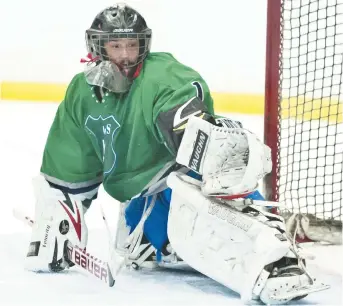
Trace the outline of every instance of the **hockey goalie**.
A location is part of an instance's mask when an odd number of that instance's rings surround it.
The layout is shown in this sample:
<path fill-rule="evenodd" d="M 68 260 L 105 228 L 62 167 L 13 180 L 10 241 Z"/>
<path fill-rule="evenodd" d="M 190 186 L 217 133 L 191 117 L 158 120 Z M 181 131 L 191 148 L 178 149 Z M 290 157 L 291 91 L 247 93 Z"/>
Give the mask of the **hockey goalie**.
<path fill-rule="evenodd" d="M 299 255 L 298 248 L 285 231 L 285 225 L 282 217 L 267 212 L 263 198 L 257 189 L 259 181 L 271 170 L 270 150 L 239 122 L 214 114 L 213 103 L 207 84 L 196 71 L 180 63 L 170 53 L 150 53 L 151 32 L 142 16 L 135 10 L 124 4 L 118 4 L 105 9 L 99 13 L 86 33 L 86 40 L 89 53 L 85 71 L 76 75 L 71 82 L 53 121 L 44 150 L 41 173 L 34 181 L 36 199 L 35 218 L 25 264 L 26 269 L 33 271 L 59 272 L 74 266 L 67 253 L 68 242 L 82 250 L 87 247 L 88 235 L 85 213 L 96 198 L 100 184 L 113 199 L 113 205 L 121 204 L 115 244 L 108 260 L 109 267 L 114 277 L 125 265 L 137 269 L 177 263 L 182 261 L 207 276 L 237 292 L 246 303 L 256 298 L 267 304 L 282 304 L 328 287 L 317 283 L 307 271 L 305 260 Z"/>

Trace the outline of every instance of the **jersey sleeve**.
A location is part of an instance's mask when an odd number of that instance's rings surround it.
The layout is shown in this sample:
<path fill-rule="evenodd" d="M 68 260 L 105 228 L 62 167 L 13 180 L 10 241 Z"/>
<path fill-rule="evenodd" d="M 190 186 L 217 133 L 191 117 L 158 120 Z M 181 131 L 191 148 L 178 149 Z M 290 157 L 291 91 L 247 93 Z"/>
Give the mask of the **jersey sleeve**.
<path fill-rule="evenodd" d="M 154 107 L 153 113 L 154 121 L 159 137 L 173 155 L 176 155 L 178 150 L 187 121 L 193 115 L 201 117 L 209 116 L 214 116 L 213 101 L 208 87 L 205 81 L 202 78 L 198 77 L 194 79 L 185 81 L 177 87 L 161 86 Z"/>
<path fill-rule="evenodd" d="M 83 126 L 82 113 L 82 90 L 80 90 L 80 77 L 76 75 L 69 85 L 66 92 L 65 98 L 59 106 L 48 135 L 43 155 L 43 159 L 41 167 L 41 172 L 49 182 L 65 188 L 74 189 L 81 189 L 88 188 L 101 183 L 102 179 L 102 164 Z"/>

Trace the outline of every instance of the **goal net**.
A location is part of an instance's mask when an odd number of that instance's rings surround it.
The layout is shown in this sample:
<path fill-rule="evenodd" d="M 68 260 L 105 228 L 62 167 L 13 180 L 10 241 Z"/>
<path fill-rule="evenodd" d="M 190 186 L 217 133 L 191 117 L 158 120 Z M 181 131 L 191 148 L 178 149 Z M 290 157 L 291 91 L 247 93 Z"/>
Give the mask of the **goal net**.
<path fill-rule="evenodd" d="M 268 199 L 280 202 L 279 212 L 286 217 L 290 232 L 297 231 L 301 238 L 338 243 L 342 243 L 342 168 L 343 146 L 342 107 L 343 19 L 343 0 L 268 0 L 267 29 L 265 107 L 265 143 L 272 148 L 273 170 L 265 179 L 265 190 Z"/>

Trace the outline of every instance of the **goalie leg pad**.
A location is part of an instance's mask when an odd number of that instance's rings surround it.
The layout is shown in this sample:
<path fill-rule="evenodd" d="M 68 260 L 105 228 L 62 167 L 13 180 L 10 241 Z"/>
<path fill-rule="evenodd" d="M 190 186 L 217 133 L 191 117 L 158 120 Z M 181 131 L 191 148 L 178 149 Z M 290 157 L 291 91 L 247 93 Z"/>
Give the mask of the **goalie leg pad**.
<path fill-rule="evenodd" d="M 253 291 L 256 281 L 266 265 L 274 262 L 285 256 L 289 252 L 290 244 L 277 228 L 264 224 L 265 219 L 263 215 L 256 216 L 243 213 L 232 207 L 223 204 L 219 199 L 205 198 L 201 192 L 200 187 L 195 184 L 189 183 L 192 179 L 174 171 L 168 176 L 167 184 L 173 190 L 168 223 L 168 235 L 172 246 L 184 261 L 200 272 L 239 293 L 244 301 L 250 301 L 253 297 Z"/>
<path fill-rule="evenodd" d="M 27 255 L 25 261 L 25 269 L 37 272 L 58 272 L 69 266 L 71 263 L 67 261 L 65 256 L 67 239 L 73 244 L 81 248 L 85 248 L 87 242 L 88 234 L 87 228 L 84 219 L 84 210 L 80 196 L 76 196 L 65 194 L 60 189 L 51 188 L 46 180 L 41 175 L 33 180 L 34 191 L 36 199 L 35 214 L 34 218 L 35 222 L 32 228 L 31 238 Z"/>

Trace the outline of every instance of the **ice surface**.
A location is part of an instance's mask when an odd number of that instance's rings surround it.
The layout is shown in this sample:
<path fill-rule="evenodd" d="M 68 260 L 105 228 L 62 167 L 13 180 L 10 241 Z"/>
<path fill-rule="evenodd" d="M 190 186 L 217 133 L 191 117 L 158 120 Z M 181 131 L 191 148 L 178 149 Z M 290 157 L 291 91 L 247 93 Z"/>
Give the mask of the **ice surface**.
<path fill-rule="evenodd" d="M 61 274 L 37 274 L 25 271 L 23 267 L 23 260 L 27 250 L 30 229 L 12 216 L 12 209 L 17 206 L 32 215 L 34 202 L 30 179 L 39 173 L 42 151 L 50 125 L 57 108 L 57 104 L 24 103 L 0 101 L 0 184 L 2 207 L 0 218 L 0 305 L 150 305 L 242 305 L 238 295 L 225 287 L 192 270 L 124 271 L 120 274 L 114 287 L 110 288 L 77 268 L 73 268 Z M 292 303 L 298 305 L 342 305 L 342 246 L 325 247 L 321 246 L 309 246 L 308 250 L 317 255 L 316 259 L 308 263 L 309 269 L 314 272 L 319 280 L 331 285 L 331 289 L 313 294 L 303 300 Z M 95 255 L 106 260 L 107 256 L 107 236 L 97 204 L 100 200 L 104 205 L 111 227 L 115 228 L 118 206 L 101 188 L 99 198 L 93 204 L 86 216 L 89 229 L 89 250 Z M 236 115 L 230 117 L 242 120 L 247 128 L 257 133 L 260 138 L 263 133 L 263 117 Z"/>

